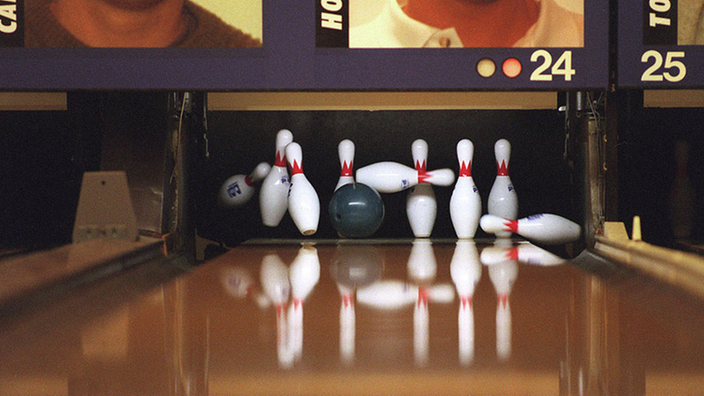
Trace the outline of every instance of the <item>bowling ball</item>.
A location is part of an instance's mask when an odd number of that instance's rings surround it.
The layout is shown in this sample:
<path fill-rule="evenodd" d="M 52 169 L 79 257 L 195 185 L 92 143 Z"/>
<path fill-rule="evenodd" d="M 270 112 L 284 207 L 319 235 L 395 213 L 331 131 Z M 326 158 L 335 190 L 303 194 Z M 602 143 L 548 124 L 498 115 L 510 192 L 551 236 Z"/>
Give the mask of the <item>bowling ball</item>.
<path fill-rule="evenodd" d="M 382 199 L 380 195 L 377 191 L 366 185 L 359 183 L 351 183 L 343 186 L 336 190 L 333 195 L 329 204 L 329 215 L 334 228 L 336 229 L 340 236 L 347 238 L 365 238 L 370 236 L 376 232 L 382 223 L 385 211 Z"/>

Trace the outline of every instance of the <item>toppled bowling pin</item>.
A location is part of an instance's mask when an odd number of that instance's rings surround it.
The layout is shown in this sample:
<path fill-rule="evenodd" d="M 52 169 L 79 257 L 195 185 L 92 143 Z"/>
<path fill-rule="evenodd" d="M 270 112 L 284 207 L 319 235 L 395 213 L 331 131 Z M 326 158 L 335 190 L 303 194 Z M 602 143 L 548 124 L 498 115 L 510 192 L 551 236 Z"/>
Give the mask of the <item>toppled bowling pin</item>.
<path fill-rule="evenodd" d="M 219 201 L 222 206 L 226 208 L 233 208 L 246 204 L 252 197 L 255 190 L 254 183 L 263 179 L 269 174 L 271 167 L 268 163 L 262 162 L 255 168 L 251 174 L 247 175 L 235 175 L 227 179 L 221 186 L 219 194 Z"/>
<path fill-rule="evenodd" d="M 313 234 L 317 231 L 320 215 L 320 201 L 316 191 L 303 172 L 302 163 L 302 150 L 300 144 L 293 142 L 286 147 L 286 155 L 291 171 L 291 183 L 288 204 L 288 210 L 295 224 L 299 230 L 305 237 Z"/>
<path fill-rule="evenodd" d="M 563 217 L 552 214 L 537 214 L 518 220 L 511 220 L 492 215 L 484 215 L 480 220 L 480 225 L 485 232 L 490 233 L 497 234 L 501 232 L 512 232 L 524 237 L 534 242 L 546 244 L 562 244 L 576 241 L 581 236 L 581 227 L 577 224 Z"/>
<path fill-rule="evenodd" d="M 356 173 L 356 181 L 369 186 L 381 193 L 393 193 L 405 190 L 421 183 L 426 183 L 441 186 L 450 186 L 455 180 L 453 171 L 449 169 L 441 169 L 432 171 L 420 172 L 403 164 L 387 161 L 373 164 L 360 168 Z"/>
<path fill-rule="evenodd" d="M 286 146 L 293 141 L 293 135 L 289 130 L 283 129 L 277 133 L 276 140 L 276 155 L 274 165 L 262 183 L 259 196 L 262 221 L 265 226 L 272 227 L 277 227 L 288 209 L 288 196 L 290 184 L 290 180 L 287 167 L 285 151 Z"/>
<path fill-rule="evenodd" d="M 430 237 L 435 223 L 437 212 L 437 200 L 431 184 L 421 183 L 412 188 L 408 194 L 406 207 L 408 220 L 415 238 L 426 238 Z M 420 172 L 427 172 L 428 143 L 422 139 L 416 139 L 412 145 L 412 153 L 415 169 Z"/>
<path fill-rule="evenodd" d="M 474 147 L 471 141 L 466 138 L 457 143 L 457 156 L 459 164 L 459 175 L 450 200 L 450 213 L 453 226 L 459 239 L 468 239 L 474 237 L 479 224 L 482 208 L 481 198 L 478 191 L 471 174 L 471 169 L 474 150 Z"/>
<path fill-rule="evenodd" d="M 355 145 L 351 140 L 345 139 L 340 142 L 338 146 L 338 152 L 341 168 L 340 177 L 336 186 L 335 191 L 344 185 L 354 182 L 353 169 L 353 165 L 355 153 Z"/>
<path fill-rule="evenodd" d="M 509 175 L 509 163 L 511 151 L 511 144 L 505 139 L 500 139 L 495 144 L 494 148 L 497 166 L 497 175 L 489 195 L 487 205 L 489 214 L 513 220 L 517 219 L 518 211 L 518 198 L 515 190 Z M 511 231 L 497 231 L 496 236 L 501 238 L 510 237 Z"/>

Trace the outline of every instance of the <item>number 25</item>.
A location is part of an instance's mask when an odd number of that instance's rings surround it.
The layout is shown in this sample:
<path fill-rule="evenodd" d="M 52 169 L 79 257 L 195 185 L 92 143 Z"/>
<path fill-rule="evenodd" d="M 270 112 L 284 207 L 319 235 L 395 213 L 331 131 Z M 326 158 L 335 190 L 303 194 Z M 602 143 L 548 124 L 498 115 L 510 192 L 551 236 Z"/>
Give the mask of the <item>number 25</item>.
<path fill-rule="evenodd" d="M 650 59 L 653 59 L 653 63 L 644 71 L 641 77 L 641 81 L 663 81 L 663 78 L 670 82 L 678 82 L 684 79 L 686 75 L 686 67 L 684 63 L 678 60 L 673 60 L 676 58 L 684 58 L 686 54 L 682 51 L 676 51 L 666 52 L 664 64 L 664 69 L 677 69 L 678 73 L 674 75 L 667 71 L 659 74 L 659 70 L 663 65 L 663 58 L 661 53 L 655 50 L 649 50 L 644 52 L 641 58 L 641 63 L 648 63 Z"/>

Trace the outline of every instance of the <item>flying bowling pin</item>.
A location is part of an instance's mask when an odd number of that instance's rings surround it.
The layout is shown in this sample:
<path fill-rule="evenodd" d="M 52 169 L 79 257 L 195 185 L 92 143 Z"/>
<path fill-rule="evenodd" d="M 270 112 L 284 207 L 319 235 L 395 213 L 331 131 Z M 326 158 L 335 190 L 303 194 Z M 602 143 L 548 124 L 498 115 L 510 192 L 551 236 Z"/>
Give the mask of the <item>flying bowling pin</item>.
<path fill-rule="evenodd" d="M 255 190 L 254 183 L 263 179 L 269 174 L 271 167 L 268 163 L 262 162 L 255 168 L 251 174 L 247 175 L 235 175 L 227 179 L 221 186 L 219 194 L 220 204 L 226 208 L 232 208 L 240 206 L 248 202 L 252 197 Z"/>
<path fill-rule="evenodd" d="M 472 300 L 475 289 L 481 277 L 482 268 L 476 246 L 473 241 L 462 240 L 458 240 L 454 252 L 450 265 L 450 269 L 451 277 L 455 285 L 460 301 L 458 316 L 458 336 L 459 360 L 462 365 L 468 365 L 474 360 L 475 338 L 474 312 Z"/>
<path fill-rule="evenodd" d="M 468 139 L 462 139 L 457 145 L 457 156 L 459 164 L 459 175 L 450 200 L 450 213 L 453 226 L 459 239 L 469 239 L 475 236 L 482 210 L 482 204 L 480 195 L 471 174 L 471 170 L 474 151 L 473 143 Z"/>
<path fill-rule="evenodd" d="M 500 139 L 495 144 L 494 149 L 497 166 L 497 175 L 488 198 L 488 213 L 494 215 L 508 219 L 515 220 L 518 214 L 518 198 L 509 175 L 509 163 L 511 151 L 511 144 L 505 139 Z M 511 233 L 507 231 L 498 231 L 495 236 L 502 238 L 510 237 Z"/>
<path fill-rule="evenodd" d="M 448 186 L 453 184 L 455 178 L 452 169 L 440 169 L 432 171 L 421 172 L 405 165 L 398 163 L 389 161 L 385 161 L 365 166 L 357 170 L 356 175 L 356 181 L 371 187 L 381 193 L 393 193 L 402 191 L 422 183 L 426 183 L 441 186 Z"/>
<path fill-rule="evenodd" d="M 269 227 L 277 227 L 288 209 L 288 197 L 290 184 L 290 180 L 287 167 L 285 151 L 286 146 L 293 141 L 293 135 L 289 130 L 283 129 L 277 133 L 276 140 L 276 156 L 274 165 L 262 183 L 259 196 L 260 202 L 260 208 L 263 224 Z"/>
<path fill-rule="evenodd" d="M 408 194 L 406 207 L 408 219 L 413 233 L 416 238 L 426 238 L 430 237 L 435 223 L 437 212 L 437 204 L 436 197 L 431 184 L 421 183 L 411 188 Z M 428 143 L 422 139 L 416 139 L 412 145 L 412 155 L 416 171 L 421 172 L 427 172 Z"/>
<path fill-rule="evenodd" d="M 345 139 L 340 142 L 338 146 L 338 152 L 341 168 L 341 172 L 340 177 L 336 186 L 335 191 L 344 185 L 354 182 L 353 169 L 353 165 L 355 153 L 355 145 L 351 140 Z"/>
<path fill-rule="evenodd" d="M 294 353 L 294 358 L 299 360 L 302 355 L 303 345 L 303 302 L 312 291 L 317 284 L 320 278 L 320 263 L 316 247 L 306 245 L 300 248 L 296 257 L 289 268 L 289 276 L 291 288 L 292 301 L 288 313 L 288 322 L 289 324 L 291 345 Z"/>
<path fill-rule="evenodd" d="M 552 214 L 538 214 L 517 220 L 511 220 L 492 215 L 484 215 L 480 220 L 480 225 L 485 232 L 498 234 L 500 232 L 513 232 L 531 241 L 548 245 L 554 245 L 567 243 L 576 241 L 581 236 L 581 229 L 579 225 L 563 217 Z"/>
<path fill-rule="evenodd" d="M 291 171 L 291 181 L 288 205 L 289 212 L 295 224 L 299 230 L 305 237 L 313 234 L 317 231 L 320 215 L 320 201 L 316 191 L 303 172 L 302 165 L 302 150 L 300 144 L 293 142 L 286 147 L 286 155 Z"/>

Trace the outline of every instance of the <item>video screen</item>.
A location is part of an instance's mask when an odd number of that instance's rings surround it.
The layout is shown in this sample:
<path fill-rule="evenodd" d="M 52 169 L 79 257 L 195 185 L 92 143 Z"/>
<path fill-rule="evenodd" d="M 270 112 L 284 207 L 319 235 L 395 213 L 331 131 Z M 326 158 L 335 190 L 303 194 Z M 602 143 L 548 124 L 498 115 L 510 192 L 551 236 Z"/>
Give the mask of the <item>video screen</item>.
<path fill-rule="evenodd" d="M 262 46 L 262 0 L 40 0 L 0 0 L 0 47 L 57 48 L 255 48 Z"/>
<path fill-rule="evenodd" d="M 584 47 L 584 0 L 350 0 L 346 2 L 339 0 L 322 0 L 317 4 L 319 20 L 316 32 L 316 47 L 373 48 L 533 48 L 558 47 Z"/>

